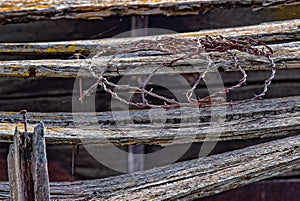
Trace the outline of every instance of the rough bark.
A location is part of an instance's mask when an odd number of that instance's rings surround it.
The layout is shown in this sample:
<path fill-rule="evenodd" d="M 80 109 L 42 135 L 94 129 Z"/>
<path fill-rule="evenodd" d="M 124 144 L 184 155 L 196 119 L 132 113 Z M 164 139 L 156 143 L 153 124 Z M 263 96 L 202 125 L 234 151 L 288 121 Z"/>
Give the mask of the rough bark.
<path fill-rule="evenodd" d="M 47 201 L 50 200 L 50 197 L 49 180 L 47 162 L 46 151 L 46 147 L 44 135 L 44 125 L 41 123 L 34 128 L 34 132 L 32 138 L 32 175 L 34 183 L 34 192 L 35 200 L 43 201 Z"/>

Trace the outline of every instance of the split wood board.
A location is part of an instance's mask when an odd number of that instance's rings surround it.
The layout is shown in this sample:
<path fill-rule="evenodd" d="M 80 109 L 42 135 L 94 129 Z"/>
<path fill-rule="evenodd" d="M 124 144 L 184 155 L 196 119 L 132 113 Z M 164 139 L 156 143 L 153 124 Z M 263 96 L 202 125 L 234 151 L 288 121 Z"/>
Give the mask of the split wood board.
<path fill-rule="evenodd" d="M 123 111 L 112 113 L 108 112 L 98 113 L 29 113 L 28 118 L 29 130 L 33 129 L 34 125 L 41 121 L 45 122 L 45 137 L 48 144 L 88 144 L 109 145 L 152 144 L 162 145 L 187 143 L 209 141 L 222 141 L 251 139 L 273 137 L 280 137 L 298 134 L 300 130 L 300 97 L 284 98 L 259 100 L 244 104 L 236 105 L 232 107 L 228 106 L 222 106 L 216 107 L 211 110 L 207 108 L 198 109 L 192 108 L 172 109 L 167 111 L 163 109 L 141 110 L 134 110 L 129 112 Z M 14 112 L 1 112 L 0 135 L 0 141 L 7 142 L 12 142 L 14 131 L 16 125 L 22 130 L 23 125 L 18 114 Z M 212 117 L 216 119 L 211 122 L 211 114 L 216 114 Z"/>
<path fill-rule="evenodd" d="M 108 0 L 104 1 L 98 0 L 84 0 L 86 1 L 70 0 L 65 1 L 61 0 L 50 1 L 44 0 L 28 0 L 24 1 L 18 0 L 8 0 L 0 3 L 0 23 L 13 23 L 46 20 L 69 19 L 84 19 L 88 20 L 97 19 L 103 19 L 107 17 L 114 16 L 141 15 L 156 15 L 161 14 L 169 16 L 174 15 L 181 15 L 198 14 L 201 12 L 207 11 L 218 8 L 255 7 L 261 8 L 262 7 L 266 7 L 274 5 L 279 6 L 284 6 L 288 4 L 297 5 L 298 1 L 289 1 L 288 3 L 282 0 L 274 0 L 270 1 L 264 0 L 256 0 L 252 1 L 244 0 L 240 1 L 226 0 L 221 1 L 219 0 L 200 0 L 196 1 L 188 0 L 175 0 L 171 1 L 165 0 L 147 0 L 142 1 L 136 0 L 132 1 L 124 0 Z"/>

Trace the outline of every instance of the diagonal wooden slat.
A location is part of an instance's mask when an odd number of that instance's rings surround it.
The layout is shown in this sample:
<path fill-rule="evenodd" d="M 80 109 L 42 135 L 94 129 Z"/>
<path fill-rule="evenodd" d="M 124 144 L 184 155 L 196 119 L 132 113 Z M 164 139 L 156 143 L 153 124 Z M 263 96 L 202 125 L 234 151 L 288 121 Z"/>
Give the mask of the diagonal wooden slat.
<path fill-rule="evenodd" d="M 290 137 L 253 146 L 221 154 L 206 157 L 194 160 L 172 164 L 164 167 L 160 167 L 149 170 L 118 176 L 100 179 L 72 182 L 50 183 L 51 200 L 63 200 L 67 199 L 78 200 L 179 200 L 188 200 L 200 198 L 216 194 L 224 191 L 242 186 L 296 169 L 300 167 L 300 135 Z M 4 200 L 9 198 L 9 190 L 7 182 L 0 182 L 0 199 Z"/>

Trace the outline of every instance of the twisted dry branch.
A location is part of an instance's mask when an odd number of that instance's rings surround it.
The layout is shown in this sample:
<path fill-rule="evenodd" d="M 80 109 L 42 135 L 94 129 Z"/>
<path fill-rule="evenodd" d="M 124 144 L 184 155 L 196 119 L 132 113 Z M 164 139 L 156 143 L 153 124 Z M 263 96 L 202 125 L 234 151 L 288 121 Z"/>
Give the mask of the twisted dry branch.
<path fill-rule="evenodd" d="M 123 103 L 140 108 L 150 107 L 151 108 L 163 108 L 168 109 L 178 107 L 207 107 L 222 104 L 238 104 L 260 99 L 265 95 L 271 82 L 275 78 L 276 68 L 275 63 L 271 57 L 273 50 L 268 46 L 262 42 L 247 37 L 231 39 L 220 36 L 214 37 L 207 36 L 196 39 L 186 39 L 171 37 L 161 37 L 154 40 L 145 40 L 134 42 L 128 45 L 121 44 L 116 47 L 112 47 L 97 53 L 89 62 L 89 73 L 97 80 L 90 88 L 83 92 L 82 98 L 88 96 L 92 93 L 100 86 L 115 99 Z M 150 83 L 152 77 L 163 67 L 172 67 L 176 62 L 183 61 L 187 61 L 193 58 L 206 58 L 207 62 L 205 69 L 191 87 L 186 93 L 186 102 L 180 102 L 155 93 L 151 90 L 146 90 L 146 86 Z M 158 64 L 149 74 L 143 82 L 141 87 L 126 85 L 122 85 L 114 84 L 104 77 L 104 73 L 109 69 L 111 63 L 115 58 L 125 54 L 138 52 L 141 51 L 157 51 L 159 54 L 171 57 L 170 61 Z M 212 103 L 211 99 L 219 95 L 224 95 L 237 88 L 239 88 L 246 84 L 247 77 L 247 73 L 240 64 L 236 54 L 237 52 L 241 52 L 256 56 L 265 57 L 270 64 L 271 75 L 264 83 L 262 92 L 258 94 L 254 94 L 253 98 L 232 102 L 224 102 Z M 243 77 L 234 85 L 223 90 L 215 92 L 203 98 L 191 98 L 194 92 L 203 79 L 204 83 L 207 72 L 211 71 L 213 61 L 211 54 L 213 53 L 224 54 L 231 58 L 235 68 L 240 71 Z M 142 102 L 133 102 L 120 97 L 112 88 L 120 90 L 133 90 L 142 94 Z M 96 59 L 109 52 L 111 56 L 106 66 L 100 67 L 100 73 L 96 73 L 95 67 L 99 68 L 96 64 Z M 146 95 L 156 98 L 164 102 L 163 105 L 150 104 L 146 99 Z"/>

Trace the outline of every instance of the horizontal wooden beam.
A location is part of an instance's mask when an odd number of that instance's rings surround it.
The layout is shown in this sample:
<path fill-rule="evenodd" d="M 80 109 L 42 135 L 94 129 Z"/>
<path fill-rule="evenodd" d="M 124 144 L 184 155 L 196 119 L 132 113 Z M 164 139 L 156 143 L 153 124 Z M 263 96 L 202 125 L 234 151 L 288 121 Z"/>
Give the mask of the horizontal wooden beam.
<path fill-rule="evenodd" d="M 300 135 L 290 137 L 253 146 L 242 149 L 189 161 L 181 162 L 166 166 L 144 171 L 101 179 L 71 182 L 50 183 L 51 199 L 56 200 L 72 199 L 75 200 L 127 200 L 178 200 L 176 199 L 190 200 L 205 197 L 242 186 L 300 168 Z M 8 184 L 5 182 L 0 182 L 0 198 L 6 199 L 9 197 Z"/>
<path fill-rule="evenodd" d="M 74 78 L 78 76 L 85 77 L 92 77 L 88 69 L 89 63 L 91 60 L 96 73 L 100 73 L 103 68 L 109 64 L 109 67 L 104 75 L 107 76 L 132 75 L 150 74 L 154 67 L 166 62 L 171 62 L 174 58 L 167 55 L 153 55 L 153 51 L 149 51 L 140 56 L 134 56 L 123 58 L 117 58 L 110 61 L 110 58 L 106 57 L 100 57 L 95 60 L 88 59 L 84 60 L 29 60 L 7 61 L 0 61 L 0 76 L 13 77 L 51 77 Z M 269 45 L 275 52 L 272 57 L 274 60 L 278 69 L 299 69 L 300 67 L 299 59 L 300 49 L 300 42 L 292 42 L 288 43 Z M 170 67 L 166 68 L 162 71 L 157 71 L 156 74 L 167 74 L 186 73 L 203 72 L 206 68 L 208 61 L 202 58 L 197 59 L 193 59 L 176 62 L 175 64 Z M 237 56 L 244 70 L 270 70 L 270 63 L 264 58 L 243 53 L 237 53 Z M 220 53 L 215 59 L 213 55 L 212 70 L 221 67 L 223 71 L 237 71 L 230 57 Z"/>
<path fill-rule="evenodd" d="M 70 56 L 75 53 L 81 53 L 85 55 L 89 54 L 97 50 L 103 50 L 115 47 L 119 45 L 129 44 L 135 41 L 154 40 L 162 37 L 160 36 L 146 36 L 148 37 L 130 38 L 119 38 L 95 40 L 86 40 L 72 41 L 36 43 L 0 43 L 0 54 L 17 55 L 56 55 L 61 56 L 66 54 Z M 267 43 L 269 42 L 292 41 L 300 40 L 300 20 L 288 20 L 290 21 L 271 22 L 258 25 L 229 28 L 208 30 L 202 30 L 198 32 L 183 33 L 166 35 L 163 36 L 169 36 L 188 39 L 189 38 L 195 38 L 202 37 L 206 35 L 222 35 L 226 37 L 238 37 L 247 36 Z"/>
<path fill-rule="evenodd" d="M 135 111 L 131 111 L 129 117 L 125 111 L 120 111 L 113 114 L 109 112 L 97 113 L 28 113 L 29 130 L 33 129 L 34 125 L 40 121 L 44 122 L 46 127 L 45 134 L 46 140 L 48 144 L 93 144 L 106 145 L 110 142 L 116 145 L 145 144 L 152 144 L 165 145 L 169 143 L 181 144 L 185 143 L 209 141 L 223 141 L 287 136 L 291 135 L 298 134 L 300 130 L 300 97 L 291 97 L 287 98 L 268 99 L 232 106 L 225 106 L 213 108 L 216 113 L 226 112 L 219 122 L 210 123 L 211 119 L 211 110 L 203 108 L 199 110 L 191 108 L 187 109 L 174 109 L 166 111 L 161 109 Z M 5 142 L 11 142 L 13 138 L 13 131 L 16 126 L 22 128 L 22 123 L 18 113 L 12 112 L 2 112 L 0 116 L 0 141 Z M 151 120 L 149 117 L 151 112 Z"/>
<path fill-rule="evenodd" d="M 263 7 L 281 4 L 285 6 L 286 2 L 281 0 L 277 1 L 258 0 L 250 1 L 244 0 L 240 1 L 226 0 L 221 1 L 219 0 L 210 0 L 212 1 L 200 0 L 195 1 L 189 0 L 176 0 L 172 1 L 164 0 L 154 1 L 156 0 L 137 1 L 119 0 L 115 1 L 111 0 L 104 1 L 98 0 L 89 0 L 83 1 L 69 0 L 65 1 L 61 0 L 52 1 L 38 0 L 28 0 L 24 1 L 18 0 L 7 0 L 7 1 L 0 3 L 0 10 L 1 14 L 0 19 L 0 23 L 13 23 L 45 20 L 68 19 L 84 19 L 88 20 L 97 19 L 101 19 L 112 16 L 141 15 L 156 15 L 161 14 L 169 16 L 174 15 L 179 15 L 198 14 L 201 12 L 218 8 L 252 7 Z"/>

